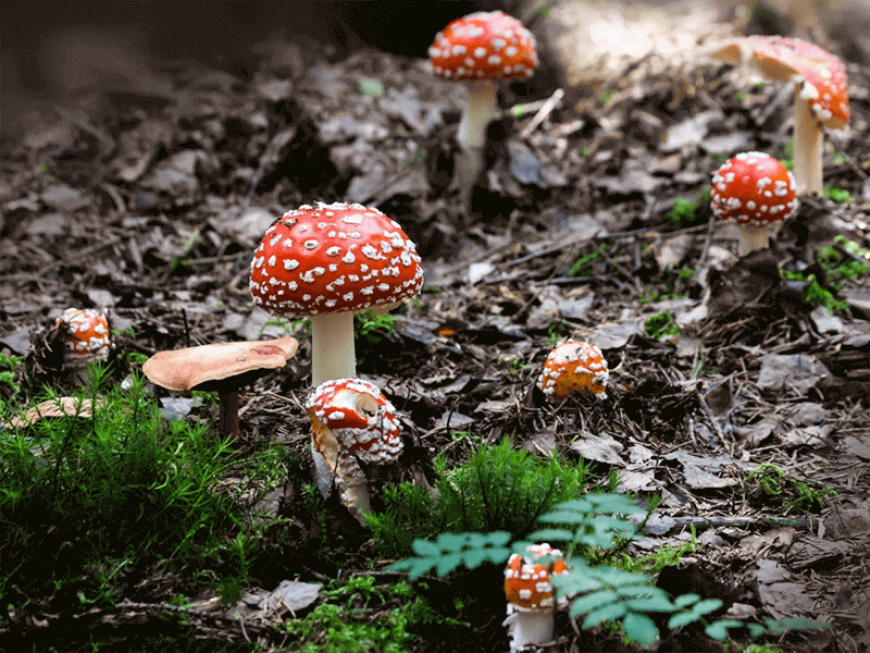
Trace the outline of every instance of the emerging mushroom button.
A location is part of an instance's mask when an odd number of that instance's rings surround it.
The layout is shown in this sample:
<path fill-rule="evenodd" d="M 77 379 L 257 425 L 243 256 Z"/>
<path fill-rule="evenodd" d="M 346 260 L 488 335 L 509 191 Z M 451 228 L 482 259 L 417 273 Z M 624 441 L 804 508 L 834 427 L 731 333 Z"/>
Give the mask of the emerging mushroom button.
<path fill-rule="evenodd" d="M 715 215 L 726 221 L 754 227 L 765 227 L 772 223 L 783 221 L 794 213 L 798 205 L 795 180 L 791 172 L 780 162 L 767 154 L 759 152 L 740 153 L 720 167 L 713 177 L 712 202 L 711 206 Z"/>
<path fill-rule="evenodd" d="M 542 374 L 538 382 L 538 387 L 547 395 L 562 400 L 576 391 L 592 393 L 600 399 L 606 398 L 606 388 L 609 377 L 608 367 L 601 351 L 597 346 L 581 341 L 569 340 L 555 347 L 547 357 Z"/>
<path fill-rule="evenodd" d="M 367 477 L 359 461 L 369 464 L 381 464 L 396 460 L 401 452 L 402 444 L 395 408 L 372 383 L 358 379 L 346 378 L 323 383 L 314 390 L 306 405 L 311 420 L 314 450 L 321 456 L 333 476 L 340 500 L 361 523 L 365 521 L 363 515 L 371 511 Z M 321 486 L 327 479 L 321 477 L 318 469 L 318 485 L 326 497 L 329 493 Z M 330 489 L 333 482 L 329 479 Z"/>
<path fill-rule="evenodd" d="M 66 342 L 67 348 L 72 356 L 73 361 L 85 362 L 96 359 L 105 361 L 108 357 L 111 344 L 108 322 L 102 312 L 96 309 L 83 309 L 69 308 L 57 319 L 56 324 L 64 323 L 69 327 L 70 335 Z"/>
<path fill-rule="evenodd" d="M 420 292 L 424 280 L 416 248 L 397 223 L 379 211 L 356 204 L 318 204 L 314 207 L 306 205 L 287 213 L 268 229 L 255 253 L 252 263 L 250 287 L 255 303 L 274 314 L 295 317 L 333 312 L 356 311 L 375 306 L 392 307 Z"/>
<path fill-rule="evenodd" d="M 339 379 L 319 385 L 312 394 L 306 407 L 315 426 L 319 421 L 334 434 L 343 453 L 355 456 L 367 463 L 379 463 L 395 460 L 402 449 L 401 431 L 398 425 L 395 409 L 374 384 L 358 379 Z"/>
<path fill-rule="evenodd" d="M 445 29 L 437 34 L 433 44 L 429 49 L 430 63 L 435 74 L 448 79 L 468 80 L 521 79 L 528 78 L 533 74 L 538 62 L 534 35 L 516 19 L 499 11 L 487 12 L 477 12 L 451 22 Z"/>

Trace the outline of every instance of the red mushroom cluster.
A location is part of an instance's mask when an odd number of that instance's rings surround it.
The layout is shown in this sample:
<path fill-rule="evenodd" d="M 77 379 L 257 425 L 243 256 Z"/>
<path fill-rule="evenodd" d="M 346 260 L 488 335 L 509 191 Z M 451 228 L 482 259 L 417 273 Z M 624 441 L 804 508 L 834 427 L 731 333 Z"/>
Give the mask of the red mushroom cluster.
<path fill-rule="evenodd" d="M 769 227 L 780 224 L 797 210 L 796 184 L 793 175 L 781 162 L 763 152 L 748 152 L 736 155 L 717 170 L 713 176 L 711 207 L 716 216 L 726 221 L 738 224 L 740 228 L 739 254 L 742 256 L 752 251 L 767 247 L 769 240 Z"/>

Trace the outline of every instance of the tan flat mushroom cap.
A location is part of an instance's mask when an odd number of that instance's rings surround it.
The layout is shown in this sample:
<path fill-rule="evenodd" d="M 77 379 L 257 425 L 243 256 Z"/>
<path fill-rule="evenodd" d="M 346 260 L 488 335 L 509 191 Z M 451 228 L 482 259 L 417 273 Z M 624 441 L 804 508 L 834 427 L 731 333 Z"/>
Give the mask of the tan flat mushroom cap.
<path fill-rule="evenodd" d="M 256 370 L 282 368 L 295 354 L 298 347 L 297 339 L 290 337 L 266 341 L 248 341 L 212 344 L 158 352 L 144 363 L 143 372 L 154 383 L 169 390 L 188 391 L 209 382 L 223 380 Z"/>

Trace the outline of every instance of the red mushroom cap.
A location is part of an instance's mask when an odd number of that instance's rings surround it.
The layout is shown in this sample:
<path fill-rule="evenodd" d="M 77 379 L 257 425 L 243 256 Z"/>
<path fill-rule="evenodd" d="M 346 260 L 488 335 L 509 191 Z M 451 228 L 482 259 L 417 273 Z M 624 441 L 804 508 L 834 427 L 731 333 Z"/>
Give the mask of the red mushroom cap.
<path fill-rule="evenodd" d="M 379 211 L 359 204 L 319 203 L 314 207 L 306 205 L 288 212 L 267 230 L 252 260 L 250 286 L 255 303 L 274 314 L 290 317 L 299 317 L 324 313 L 358 311 L 374 306 L 392 307 L 420 292 L 423 282 L 423 274 L 416 248 L 398 224 Z"/>
<path fill-rule="evenodd" d="M 110 351 L 111 341 L 107 318 L 98 309 L 84 309 L 68 308 L 56 321 L 57 326 L 64 322 L 69 326 L 70 336 L 66 342 L 67 348 L 72 356 L 82 361 L 95 359 L 106 360 Z"/>
<path fill-rule="evenodd" d="M 333 432 L 342 449 L 342 454 L 351 454 L 368 463 L 378 463 L 395 460 L 403 447 L 395 408 L 372 383 L 358 379 L 339 379 L 323 383 L 314 390 L 305 406 L 314 425 L 315 441 L 318 437 L 318 422 Z"/>
<path fill-rule="evenodd" d="M 801 97 L 808 101 L 815 116 L 827 127 L 838 129 L 845 128 L 850 119 L 850 111 L 848 102 L 846 70 L 843 61 L 819 46 L 799 39 L 777 36 L 760 36 L 756 35 L 730 43 L 715 55 L 729 61 L 738 62 L 747 59 L 770 78 L 782 81 L 793 80 L 802 85 Z"/>
<path fill-rule="evenodd" d="M 453 21 L 441 32 L 436 35 L 433 45 L 429 49 L 430 63 L 435 74 L 448 79 L 471 80 L 522 79 L 532 76 L 537 65 L 536 43 L 533 34 L 516 19 L 500 11 L 474 13 Z"/>
<path fill-rule="evenodd" d="M 542 374 L 538 382 L 538 387 L 546 394 L 562 400 L 576 391 L 591 392 L 601 399 L 606 398 L 606 387 L 609 376 L 607 363 L 598 347 L 582 341 L 573 341 L 569 340 L 555 347 L 547 357 Z"/>
<path fill-rule="evenodd" d="M 798 204 L 795 179 L 790 171 L 780 162 L 767 154 L 759 152 L 749 152 L 736 155 L 717 170 L 713 177 L 712 199 L 711 206 L 714 214 L 727 222 L 734 222 L 743 226 L 761 227 L 784 221 L 796 211 Z"/>
<path fill-rule="evenodd" d="M 545 543 L 537 545 L 529 545 L 526 550 L 532 555 L 530 557 L 514 554 L 510 556 L 505 572 L 505 593 L 508 601 L 521 610 L 548 610 L 554 607 L 554 593 L 550 578 L 551 570 L 553 575 L 560 575 L 570 571 L 562 558 L 562 552 Z M 545 565 L 534 562 L 546 556 L 556 558 L 549 564 Z"/>

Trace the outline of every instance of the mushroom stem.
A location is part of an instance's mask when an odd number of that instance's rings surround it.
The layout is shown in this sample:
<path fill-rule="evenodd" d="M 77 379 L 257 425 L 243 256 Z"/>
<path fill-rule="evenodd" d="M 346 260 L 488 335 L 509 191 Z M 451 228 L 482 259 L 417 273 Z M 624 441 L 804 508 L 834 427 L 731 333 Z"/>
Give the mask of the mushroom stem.
<path fill-rule="evenodd" d="M 353 312 L 347 312 L 319 314 L 312 317 L 312 382 L 314 388 L 330 380 L 356 377 Z M 316 484 L 324 497 L 329 496 L 335 477 L 334 471 L 312 441 L 312 453 L 316 478 Z"/>
<path fill-rule="evenodd" d="M 794 174 L 797 185 L 797 192 L 799 196 L 823 193 L 823 169 L 822 162 L 824 131 L 817 118 L 813 115 L 810 105 L 811 99 L 805 97 L 798 86 L 795 93 L 795 101 L 794 106 L 795 120 L 793 140 L 794 159 Z"/>
<path fill-rule="evenodd" d="M 344 378 L 352 378 L 356 376 L 355 360 L 353 312 L 346 312 L 315 315 L 312 319 L 312 380 L 314 388 L 327 381 Z"/>
<path fill-rule="evenodd" d="M 743 226 L 741 225 L 739 229 L 739 242 L 738 253 L 740 257 L 760 249 L 764 249 L 769 247 L 769 227 L 761 227 Z"/>
<path fill-rule="evenodd" d="M 466 200 L 470 200 L 471 190 L 484 165 L 484 148 L 487 126 L 495 113 L 497 98 L 497 87 L 494 81 L 475 81 L 468 83 L 469 94 L 459 127 L 457 139 L 461 149 L 461 153 L 456 163 L 456 180 L 461 193 Z"/>
<path fill-rule="evenodd" d="M 238 438 L 240 432 L 238 411 L 239 407 L 239 393 L 237 389 L 219 392 L 219 433 L 222 438 L 231 437 Z"/>
<path fill-rule="evenodd" d="M 554 614 L 552 609 L 542 610 L 519 610 L 509 603 L 509 615 L 503 623 L 508 627 L 511 652 L 520 651 L 529 645 L 536 645 L 545 643 L 553 640 L 554 628 Z M 511 609 L 516 610 L 511 613 Z"/>

